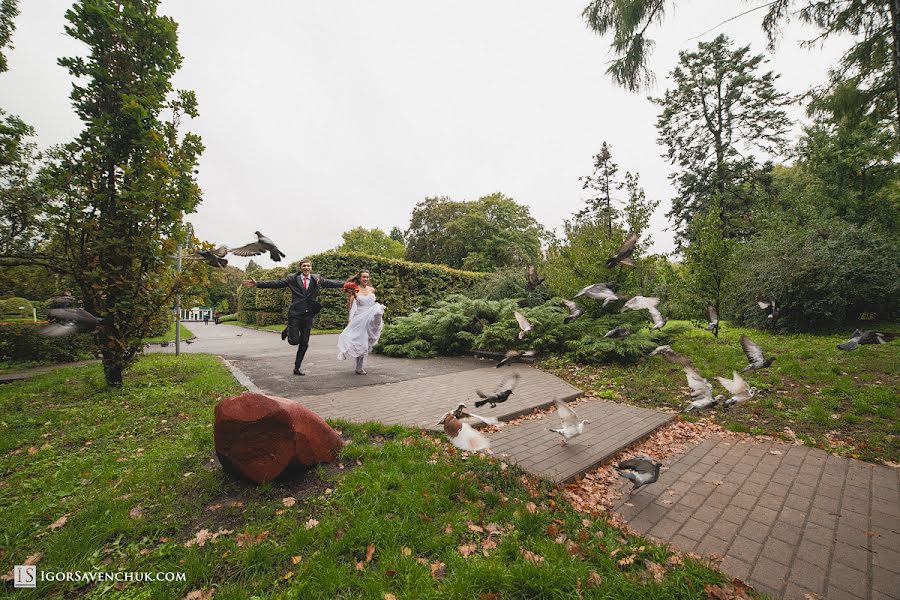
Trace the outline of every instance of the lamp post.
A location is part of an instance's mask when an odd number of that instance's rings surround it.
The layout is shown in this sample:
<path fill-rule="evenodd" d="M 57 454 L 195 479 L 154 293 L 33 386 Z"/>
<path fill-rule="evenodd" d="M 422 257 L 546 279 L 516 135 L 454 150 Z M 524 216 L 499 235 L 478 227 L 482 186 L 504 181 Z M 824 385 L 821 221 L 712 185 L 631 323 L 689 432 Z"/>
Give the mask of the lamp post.
<path fill-rule="evenodd" d="M 181 336 L 180 332 L 181 318 L 181 296 L 180 291 L 176 294 L 175 319 L 176 330 L 175 333 L 175 355 L 180 356 L 180 348 Z M 179 276 L 182 269 L 182 245 L 180 241 L 177 246 L 176 265 L 176 271 Z M 185 228 L 187 241 L 187 249 L 190 250 L 193 245 L 193 228 L 191 224 L 187 223 Z"/>

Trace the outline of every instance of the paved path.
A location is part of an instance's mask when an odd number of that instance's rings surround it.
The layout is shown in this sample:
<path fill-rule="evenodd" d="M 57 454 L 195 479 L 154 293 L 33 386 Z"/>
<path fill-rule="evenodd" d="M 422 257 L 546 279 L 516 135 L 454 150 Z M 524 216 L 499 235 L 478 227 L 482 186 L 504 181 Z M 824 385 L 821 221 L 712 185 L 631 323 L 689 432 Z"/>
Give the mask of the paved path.
<path fill-rule="evenodd" d="M 561 447 L 559 434 L 549 431 L 549 427 L 559 427 L 560 421 L 555 412 L 538 419 L 525 421 L 516 426 L 508 427 L 491 436 L 491 448 L 497 456 L 509 455 L 509 460 L 529 472 L 558 483 L 567 482 L 598 466 L 616 454 L 674 418 L 672 414 L 596 399 L 590 399 L 577 405 L 576 410 L 579 418 L 591 421 L 584 433 L 575 438 L 565 447 Z"/>
<path fill-rule="evenodd" d="M 61 368 L 77 367 L 102 362 L 99 360 L 84 360 L 55 364 L 18 370 L 0 371 L 0 384 L 23 380 Z"/>
<path fill-rule="evenodd" d="M 814 448 L 763 441 L 737 442 L 714 436 L 669 461 L 658 482 L 631 497 L 625 494 L 615 508 L 636 531 L 661 539 L 684 551 L 724 557 L 721 568 L 728 575 L 745 580 L 761 592 L 774 596 L 802 600 L 813 597 L 867 599 L 900 598 L 900 470 L 835 456 Z"/>

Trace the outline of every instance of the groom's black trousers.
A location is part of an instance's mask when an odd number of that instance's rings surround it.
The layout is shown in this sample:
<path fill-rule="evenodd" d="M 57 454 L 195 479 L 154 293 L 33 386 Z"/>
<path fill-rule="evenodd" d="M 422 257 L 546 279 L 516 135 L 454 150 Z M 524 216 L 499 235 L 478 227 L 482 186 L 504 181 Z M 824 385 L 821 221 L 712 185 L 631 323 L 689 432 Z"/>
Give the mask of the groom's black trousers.
<path fill-rule="evenodd" d="M 295 370 L 300 368 L 305 356 L 309 343 L 309 339 L 314 320 L 315 315 L 303 315 L 296 317 L 288 317 L 288 342 L 292 345 L 297 345 L 298 347 L 295 359 Z"/>

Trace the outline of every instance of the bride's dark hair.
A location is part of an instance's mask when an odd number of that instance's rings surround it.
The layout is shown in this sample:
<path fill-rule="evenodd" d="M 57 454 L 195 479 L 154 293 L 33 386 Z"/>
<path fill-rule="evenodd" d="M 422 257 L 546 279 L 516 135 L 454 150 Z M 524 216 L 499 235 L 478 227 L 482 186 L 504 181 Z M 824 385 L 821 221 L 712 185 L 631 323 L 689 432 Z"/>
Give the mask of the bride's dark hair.
<path fill-rule="evenodd" d="M 371 276 L 370 270 L 363 269 L 358 272 L 345 280 L 348 282 L 352 282 L 359 285 L 361 281 L 361 277 L 362 273 L 367 273 Z M 347 297 L 347 309 L 349 310 L 353 299 L 356 295 L 355 291 L 351 289 L 345 290 Z"/>

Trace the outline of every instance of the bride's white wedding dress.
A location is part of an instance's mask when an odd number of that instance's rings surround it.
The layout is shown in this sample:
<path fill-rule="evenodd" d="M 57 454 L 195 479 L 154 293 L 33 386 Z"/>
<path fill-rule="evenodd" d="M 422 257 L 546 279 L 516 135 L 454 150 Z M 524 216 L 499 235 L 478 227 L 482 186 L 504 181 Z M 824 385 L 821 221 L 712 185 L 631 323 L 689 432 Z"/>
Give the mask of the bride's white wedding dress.
<path fill-rule="evenodd" d="M 364 358 L 378 341 L 383 325 L 384 304 L 377 303 L 374 293 L 366 295 L 357 295 L 351 307 L 349 316 L 350 321 L 341 333 L 337 344 L 338 354 L 338 360 L 344 360 L 349 357 Z M 361 369 L 360 361 L 358 360 L 357 370 Z"/>

